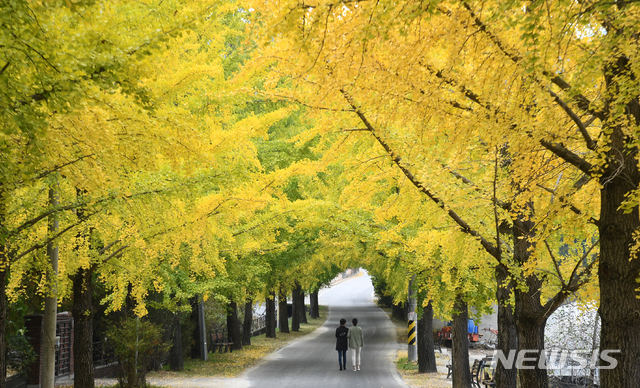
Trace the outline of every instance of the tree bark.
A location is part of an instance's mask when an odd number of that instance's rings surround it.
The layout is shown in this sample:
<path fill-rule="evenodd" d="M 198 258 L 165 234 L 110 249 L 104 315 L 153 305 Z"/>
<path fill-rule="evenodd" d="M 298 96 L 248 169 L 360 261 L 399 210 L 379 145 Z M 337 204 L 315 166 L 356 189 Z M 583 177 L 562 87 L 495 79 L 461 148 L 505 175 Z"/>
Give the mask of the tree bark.
<path fill-rule="evenodd" d="M 418 321 L 417 346 L 419 373 L 437 373 L 433 335 L 433 310 L 431 300 L 426 306 L 423 306 L 423 311 L 422 318 Z"/>
<path fill-rule="evenodd" d="M 310 317 L 316 319 L 320 317 L 319 310 L 319 298 L 318 294 L 319 292 L 320 291 L 316 290 L 310 293 Z"/>
<path fill-rule="evenodd" d="M 234 343 L 232 347 L 233 350 L 242 350 L 242 336 L 240 332 L 240 326 L 237 314 L 237 303 L 231 300 L 227 314 L 227 327 L 228 333 L 230 338 Z"/>
<path fill-rule="evenodd" d="M 266 322 L 266 338 L 276 338 L 277 319 L 276 312 L 276 297 L 274 292 L 270 292 L 265 301 L 266 303 L 266 310 L 265 314 Z"/>
<path fill-rule="evenodd" d="M 537 357 L 532 353 L 528 353 L 528 357 L 536 358 L 535 366 L 533 360 L 529 365 L 532 369 L 518 368 L 519 382 L 521 386 L 531 388 L 548 388 L 549 384 L 546 368 L 540 368 L 538 360 L 544 348 L 544 329 L 546 325 L 546 319 L 553 311 L 545 311 L 542 305 L 540 297 L 540 291 L 542 287 L 542 282 L 536 275 L 532 274 L 524 277 L 525 287 L 517 287 L 513 289 L 515 302 L 514 317 L 518 334 L 518 353 L 523 350 L 534 350 L 539 352 Z M 514 261 L 523 269 L 527 263 L 531 259 L 530 254 L 534 248 L 529 238 L 533 236 L 535 225 L 527 216 L 519 215 L 513 219 Z M 531 202 L 528 208 L 533 209 Z"/>
<path fill-rule="evenodd" d="M 266 324 L 266 338 L 276 338 L 276 328 L 277 324 L 276 309 L 275 307 L 276 303 L 275 294 L 271 291 L 265 299 L 266 310 L 265 314 Z"/>
<path fill-rule="evenodd" d="M 245 304 L 244 311 L 244 315 L 242 335 L 242 345 L 251 345 L 252 330 L 253 316 L 253 300 L 248 300 Z"/>
<path fill-rule="evenodd" d="M 299 320 L 300 318 L 300 323 L 308 323 L 306 313 L 305 296 L 305 292 L 302 288 L 300 291 L 300 310 L 299 308 L 300 315 Z"/>
<path fill-rule="evenodd" d="M 279 328 L 280 333 L 289 333 L 288 317 L 287 302 L 287 294 L 284 289 L 280 289 L 278 299 L 278 308 Z"/>
<path fill-rule="evenodd" d="M 197 297 L 190 298 L 191 312 L 189 318 L 192 323 L 195 323 L 194 328 L 191 334 L 192 338 L 191 357 L 192 359 L 196 360 L 201 358 L 200 323 L 198 311 L 198 306 L 199 302 Z"/>
<path fill-rule="evenodd" d="M 73 290 L 73 301 L 72 314 L 74 318 L 74 343 L 73 347 L 74 357 L 74 386 L 85 388 L 94 388 L 93 355 L 93 321 L 94 317 L 93 304 L 93 284 L 92 282 L 93 268 L 80 268 L 76 274 L 72 276 Z"/>
<path fill-rule="evenodd" d="M 631 247 L 638 243 L 634 235 L 640 228 L 640 218 L 638 206 L 633 206 L 627 214 L 620 206 L 628 199 L 627 195 L 637 189 L 640 184 L 640 174 L 637 161 L 638 149 L 628 132 L 632 126 L 640 124 L 640 104 L 636 98 L 626 97 L 624 101 L 615 101 L 614 97 L 626 95 L 627 91 L 620 88 L 628 82 L 635 83 L 629 57 L 621 56 L 613 59 L 604 66 L 605 81 L 609 98 L 605 99 L 605 110 L 604 133 L 611 133 L 607 143 L 606 164 L 601 179 L 599 232 L 600 236 L 600 254 L 598 272 L 600 288 L 600 306 L 598 311 L 601 319 L 601 350 L 615 350 L 619 352 L 609 354 L 618 362 L 614 369 L 600 369 L 600 383 L 602 388 L 628 388 L 636 386 L 640 379 L 640 301 L 637 297 L 638 282 L 636 280 L 640 271 L 640 258 L 632 258 Z M 630 124 L 625 124 L 622 115 L 623 110 Z M 604 361 L 602 367 L 609 363 Z M 612 34 L 621 32 L 616 30 Z"/>
<path fill-rule="evenodd" d="M 469 388 L 471 385 L 471 377 L 469 361 L 469 354 L 468 350 L 469 346 L 468 331 L 468 308 L 467 304 L 464 300 L 462 295 L 458 295 L 454 303 L 454 308 L 452 334 L 452 388 Z"/>
<path fill-rule="evenodd" d="M 169 358 L 171 371 L 184 371 L 184 359 L 182 343 L 182 337 L 181 312 L 175 312 L 172 322 L 172 341 L 173 345 L 170 350 Z"/>
<path fill-rule="evenodd" d="M 73 347 L 74 357 L 74 385 L 84 388 L 93 388 L 95 384 L 94 380 L 93 357 L 93 321 L 94 317 L 93 300 L 93 276 L 95 269 L 95 265 L 93 264 L 88 268 L 79 268 L 75 274 L 70 277 L 73 288 L 73 298 L 72 315 L 74 319 L 74 343 Z M 91 230 L 87 233 L 81 230 L 77 236 L 79 242 L 75 245 L 78 252 L 84 239 L 88 237 L 90 242 Z M 87 220 L 86 207 L 79 207 L 77 210 L 77 216 L 79 220 L 83 222 Z M 76 188 L 77 199 L 80 199 L 87 192 L 79 188 Z"/>
<path fill-rule="evenodd" d="M 514 285 L 513 280 L 509 278 L 508 270 L 502 265 L 498 265 L 495 270 L 497 285 L 496 296 L 498 315 L 498 341 L 497 350 L 501 351 L 507 358 L 511 352 L 517 351 L 517 337 L 515 321 L 510 303 L 511 295 Z M 496 366 L 494 380 L 498 388 L 516 388 L 517 380 L 517 369 L 513 368 L 507 368 L 501 363 L 497 363 Z"/>
<path fill-rule="evenodd" d="M 523 362 L 523 368 L 519 368 L 520 386 L 524 387 L 541 388 L 549 388 L 547 370 L 543 368 L 539 368 L 540 362 L 545 363 L 539 359 L 545 357 L 541 350 L 544 349 L 544 331 L 546 323 L 546 319 L 541 323 L 534 321 L 518 320 L 517 327 L 519 333 L 518 346 L 518 358 L 523 350 L 531 350 L 526 353 L 526 357 L 532 361 Z M 532 296 L 528 293 L 522 293 L 526 296 Z"/>
<path fill-rule="evenodd" d="M 292 308 L 291 331 L 297 332 L 300 328 L 300 318 L 301 314 L 300 309 L 300 294 L 301 286 L 296 282 L 294 287 L 292 291 Z"/>

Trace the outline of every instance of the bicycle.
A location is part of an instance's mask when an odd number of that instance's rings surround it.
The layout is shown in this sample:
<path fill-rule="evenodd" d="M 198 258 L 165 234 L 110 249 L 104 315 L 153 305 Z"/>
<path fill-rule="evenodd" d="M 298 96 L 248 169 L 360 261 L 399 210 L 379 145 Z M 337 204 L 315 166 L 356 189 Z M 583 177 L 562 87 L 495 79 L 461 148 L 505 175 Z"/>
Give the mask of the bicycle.
<path fill-rule="evenodd" d="M 497 345 L 498 341 L 497 337 L 498 333 L 498 330 L 493 329 L 489 327 L 483 329 L 483 331 L 490 331 L 490 333 L 488 337 L 484 342 L 483 340 L 483 347 L 486 349 L 494 349 Z"/>

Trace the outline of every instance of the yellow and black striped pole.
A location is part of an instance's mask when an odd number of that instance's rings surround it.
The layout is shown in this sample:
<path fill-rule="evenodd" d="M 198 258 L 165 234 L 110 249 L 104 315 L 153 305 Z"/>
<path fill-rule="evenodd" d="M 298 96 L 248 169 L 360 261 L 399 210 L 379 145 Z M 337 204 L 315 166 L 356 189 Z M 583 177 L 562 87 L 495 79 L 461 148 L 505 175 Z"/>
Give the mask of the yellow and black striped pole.
<path fill-rule="evenodd" d="M 409 284 L 408 295 L 408 303 L 409 307 L 408 320 L 408 361 L 417 361 L 417 323 L 416 304 L 416 300 L 414 295 L 413 284 L 415 278 L 415 274 L 410 280 Z"/>
<path fill-rule="evenodd" d="M 416 345 L 416 321 L 410 319 L 408 322 L 408 345 Z"/>

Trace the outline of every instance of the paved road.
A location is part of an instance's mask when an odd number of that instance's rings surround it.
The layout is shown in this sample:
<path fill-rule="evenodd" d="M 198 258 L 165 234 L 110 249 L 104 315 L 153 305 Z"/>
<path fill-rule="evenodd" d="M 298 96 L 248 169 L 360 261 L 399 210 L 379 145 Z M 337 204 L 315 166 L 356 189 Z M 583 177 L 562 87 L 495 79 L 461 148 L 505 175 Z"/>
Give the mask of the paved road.
<path fill-rule="evenodd" d="M 403 346 L 397 343 L 395 329 L 384 312 L 373 303 L 373 287 L 369 276 L 365 272 L 363 276 L 348 279 L 320 292 L 320 304 L 329 306 L 329 318 L 326 324 L 309 335 L 299 339 L 268 356 L 258 365 L 250 369 L 237 378 L 194 378 L 188 377 L 173 379 L 148 378 L 148 382 L 156 385 L 179 388 L 241 388 L 256 387 L 265 388 L 346 387 L 407 388 L 398 375 L 394 363 L 397 350 Z M 361 371 L 352 372 L 351 351 L 347 352 L 347 371 L 339 371 L 335 346 L 335 330 L 341 318 L 347 319 L 349 328 L 352 317 L 357 317 L 363 330 L 365 345 L 362 352 Z M 96 379 L 96 385 L 115 385 L 115 379 Z"/>
<path fill-rule="evenodd" d="M 321 293 L 320 304 L 330 306 L 329 318 L 326 324 L 311 334 L 281 349 L 269 356 L 259 365 L 246 372 L 240 377 L 244 386 L 265 388 L 306 387 L 406 387 L 396 372 L 394 363 L 396 352 L 400 345 L 396 342 L 395 329 L 384 312 L 372 302 L 373 288 L 369 275 L 365 275 L 342 282 Z M 347 318 L 349 328 L 353 317 L 357 317 L 363 330 L 365 345 L 362 352 L 361 371 L 352 372 L 351 351 L 347 352 L 347 371 L 340 371 L 335 348 L 335 328 L 339 326 L 339 318 Z"/>

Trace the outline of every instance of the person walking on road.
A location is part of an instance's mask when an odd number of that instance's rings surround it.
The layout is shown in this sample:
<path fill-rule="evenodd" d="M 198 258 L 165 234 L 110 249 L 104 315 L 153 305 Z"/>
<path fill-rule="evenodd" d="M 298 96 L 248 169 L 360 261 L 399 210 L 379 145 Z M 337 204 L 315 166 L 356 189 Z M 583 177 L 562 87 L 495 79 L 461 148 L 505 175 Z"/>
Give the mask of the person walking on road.
<path fill-rule="evenodd" d="M 340 319 L 340 326 L 336 330 L 336 349 L 338 352 L 338 358 L 340 367 L 340 371 L 346 370 L 346 353 L 348 349 L 348 336 L 349 330 L 346 326 L 346 319 Z"/>
<path fill-rule="evenodd" d="M 352 356 L 353 371 L 360 371 L 361 349 L 364 345 L 363 339 L 363 335 L 361 327 L 357 326 L 358 321 L 357 318 L 352 318 L 353 327 L 348 330 L 347 336 L 349 339 L 349 347 L 354 350 Z"/>

